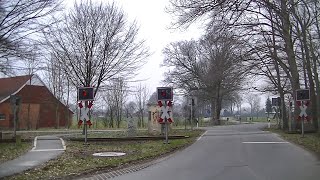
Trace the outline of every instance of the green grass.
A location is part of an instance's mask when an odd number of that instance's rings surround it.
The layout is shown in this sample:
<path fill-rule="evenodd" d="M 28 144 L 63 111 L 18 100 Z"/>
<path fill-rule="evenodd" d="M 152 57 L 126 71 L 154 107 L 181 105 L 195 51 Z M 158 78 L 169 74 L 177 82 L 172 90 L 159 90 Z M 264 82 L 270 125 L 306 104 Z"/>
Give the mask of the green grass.
<path fill-rule="evenodd" d="M 106 121 L 102 118 L 93 118 L 93 120 L 91 121 L 93 124 L 92 129 L 111 129 L 105 122 Z M 172 126 L 181 128 L 185 126 L 185 118 L 178 117 L 174 117 L 174 122 L 172 125 Z M 123 119 L 120 123 L 120 129 L 127 128 L 127 120 L 128 119 L 124 118 Z M 79 122 L 75 119 L 73 119 L 72 124 L 70 127 L 70 129 L 78 129 L 77 123 Z M 147 128 L 148 122 L 148 117 L 144 117 L 144 128 Z M 136 127 L 138 127 L 138 117 L 134 117 Z M 115 120 L 114 122 L 114 126 L 112 129 L 118 129 Z M 190 127 L 190 124 L 188 120 L 186 125 Z M 139 128 L 143 128 L 141 127 L 139 127 Z"/>
<path fill-rule="evenodd" d="M 21 142 L 20 144 L 12 143 L 0 143 L 0 164 L 6 161 L 8 161 L 16 158 L 21 155 L 22 155 L 32 148 L 32 143 L 30 142 Z"/>
<path fill-rule="evenodd" d="M 290 134 L 283 131 L 279 129 L 273 128 L 269 128 L 271 129 L 265 129 L 278 134 L 281 135 L 282 138 L 286 140 L 299 145 L 311 151 L 316 153 L 316 154 L 320 155 L 320 133 L 305 133 L 303 138 L 301 134 L 294 133 L 296 134 L 294 134 L 290 133 Z"/>
<path fill-rule="evenodd" d="M 112 168 L 120 168 L 132 163 L 142 162 L 148 160 L 160 157 L 181 148 L 194 142 L 195 140 L 203 131 L 197 130 L 196 131 L 178 132 L 192 137 L 185 139 L 169 140 L 171 144 L 163 144 L 163 140 L 157 141 L 148 141 L 126 142 L 90 142 L 90 145 L 84 147 L 83 142 L 75 142 L 67 141 L 67 150 L 58 159 L 50 161 L 41 167 L 21 173 L 15 176 L 9 177 L 9 179 L 42 179 L 61 178 L 68 179 L 68 177 L 80 176 L 82 174 L 88 174 L 98 171 L 105 170 L 109 170 Z M 92 154 L 98 152 L 105 152 L 107 151 L 125 152 L 127 155 L 120 157 L 107 158 L 105 157 L 93 157 Z"/>
<path fill-rule="evenodd" d="M 33 139 L 37 136 L 50 135 L 68 134 L 72 133 L 75 134 L 71 137 L 80 138 L 84 138 L 84 135 L 78 133 L 82 133 L 82 128 L 78 129 L 68 129 L 70 130 L 64 129 L 57 129 L 47 128 L 45 129 L 41 129 L 30 131 L 18 131 L 17 134 L 22 135 L 20 136 L 24 139 Z M 88 137 L 107 137 L 105 138 L 114 137 L 126 137 L 127 135 L 127 130 L 126 128 L 122 129 L 94 129 L 90 128 L 89 130 L 88 128 Z M 137 129 L 137 136 L 142 136 L 149 135 L 146 129 Z M 12 132 L 6 132 L 5 135 L 5 139 L 11 139 L 13 135 Z M 121 130 L 117 132 L 114 131 L 96 132 L 89 132 L 92 130 Z M 173 129 L 184 129 L 184 126 L 172 126 Z M 191 128 L 188 124 L 187 129 L 191 129 Z M 178 133 L 176 132 L 173 130 L 174 133 Z"/>
<path fill-rule="evenodd" d="M 267 119 L 267 117 L 253 117 L 252 122 L 268 122 Z M 277 122 L 276 119 L 274 119 L 270 118 L 270 122 L 272 123 L 276 123 Z M 247 121 L 251 121 L 248 119 L 251 117 L 247 117 Z"/>

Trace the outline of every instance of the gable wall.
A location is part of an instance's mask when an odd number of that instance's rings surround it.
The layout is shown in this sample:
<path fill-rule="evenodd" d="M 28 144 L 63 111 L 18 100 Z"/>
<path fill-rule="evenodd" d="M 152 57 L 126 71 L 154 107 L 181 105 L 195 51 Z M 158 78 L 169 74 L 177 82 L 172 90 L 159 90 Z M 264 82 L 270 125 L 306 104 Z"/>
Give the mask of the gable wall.
<path fill-rule="evenodd" d="M 56 126 L 63 127 L 67 125 L 68 116 L 67 116 L 69 112 L 69 119 L 71 119 L 72 115 L 67 107 L 65 106 L 53 96 L 49 90 L 45 86 L 41 86 L 37 85 L 27 85 L 22 89 L 15 95 L 22 97 L 22 101 L 20 113 L 19 115 L 20 119 L 19 125 L 20 129 L 26 129 L 31 128 L 31 129 L 51 127 L 52 128 Z M 13 128 L 13 114 L 11 111 L 10 98 L 3 103 L 0 104 L 0 112 L 6 112 L 6 121 L 0 121 L 0 129 L 9 128 Z M 58 106 L 59 118 L 56 118 L 56 112 Z M 30 109 L 29 114 L 29 119 L 28 116 L 28 109 Z M 59 119 L 59 122 L 56 120 Z"/>

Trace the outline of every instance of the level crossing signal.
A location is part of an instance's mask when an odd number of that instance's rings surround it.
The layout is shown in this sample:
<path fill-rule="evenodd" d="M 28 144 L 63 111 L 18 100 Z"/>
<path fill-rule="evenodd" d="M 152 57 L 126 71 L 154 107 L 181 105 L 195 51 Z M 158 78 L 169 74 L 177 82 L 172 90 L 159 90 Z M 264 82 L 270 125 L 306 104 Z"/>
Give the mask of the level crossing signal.
<path fill-rule="evenodd" d="M 308 89 L 298 89 L 300 90 L 296 90 L 296 100 L 299 101 L 310 100 L 310 90 Z"/>
<path fill-rule="evenodd" d="M 78 90 L 78 101 L 93 101 L 94 99 L 94 88 L 92 87 L 79 87 Z"/>
<path fill-rule="evenodd" d="M 158 101 L 172 101 L 173 99 L 173 88 L 171 87 L 158 87 L 157 90 L 157 97 Z"/>

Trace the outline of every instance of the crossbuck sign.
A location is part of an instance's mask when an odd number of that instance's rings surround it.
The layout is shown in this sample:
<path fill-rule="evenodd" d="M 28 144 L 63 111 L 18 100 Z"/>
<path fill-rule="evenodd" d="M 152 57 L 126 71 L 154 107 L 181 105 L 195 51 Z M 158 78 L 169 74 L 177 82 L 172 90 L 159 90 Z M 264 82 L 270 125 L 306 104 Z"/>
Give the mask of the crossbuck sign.
<path fill-rule="evenodd" d="M 297 101 L 297 103 L 300 109 L 299 120 L 300 118 L 305 119 L 303 118 L 307 119 L 308 117 L 308 115 L 306 111 L 308 107 L 309 103 L 308 101 Z"/>
<path fill-rule="evenodd" d="M 170 117 L 170 111 L 171 113 L 170 108 L 169 106 L 164 107 L 163 105 L 161 108 L 162 115 L 161 113 L 161 118 L 163 119 L 167 118 L 168 120 Z"/>
<path fill-rule="evenodd" d="M 165 123 L 165 119 L 167 119 L 167 122 L 171 123 L 173 122 L 172 115 L 172 102 L 170 101 L 168 101 L 167 105 L 164 106 L 162 101 L 158 101 L 158 105 L 159 105 L 161 109 L 160 108 L 161 115 L 159 119 L 159 123 Z"/>
<path fill-rule="evenodd" d="M 300 109 L 301 111 L 299 116 L 302 117 L 307 117 L 308 116 L 306 112 L 307 106 L 303 105 L 299 107 L 301 108 Z"/>
<path fill-rule="evenodd" d="M 89 120 L 89 115 L 88 117 L 89 111 L 91 109 L 87 108 L 83 108 L 85 109 L 81 110 L 81 114 L 80 118 L 82 121 Z"/>

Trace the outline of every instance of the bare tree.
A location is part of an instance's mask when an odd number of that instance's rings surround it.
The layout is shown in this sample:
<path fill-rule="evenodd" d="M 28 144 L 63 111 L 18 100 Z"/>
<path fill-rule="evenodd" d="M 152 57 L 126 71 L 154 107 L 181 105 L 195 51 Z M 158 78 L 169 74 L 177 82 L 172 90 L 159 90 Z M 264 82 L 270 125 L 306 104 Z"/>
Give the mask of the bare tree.
<path fill-rule="evenodd" d="M 314 92 L 319 91 L 319 75 L 318 77 L 319 65 L 319 18 L 318 13 L 319 11 L 318 2 L 309 0 L 293 1 L 282 0 L 276 1 L 263 0 L 259 1 L 244 0 L 233 0 L 219 1 L 211 0 L 207 1 L 179 0 L 170 0 L 171 4 L 168 11 L 176 17 L 174 24 L 178 26 L 187 26 L 199 19 L 204 18 L 208 29 L 217 24 L 223 25 L 222 31 L 231 29 L 238 34 L 239 39 L 246 39 L 252 48 L 248 53 L 256 52 L 256 61 L 248 62 L 252 65 L 262 66 L 256 74 L 265 74 L 273 85 L 275 90 L 279 93 L 283 103 L 281 106 L 285 129 L 287 126 L 285 115 L 284 94 L 289 93 L 294 97 L 295 91 L 300 89 L 301 85 L 310 89 L 312 101 L 312 109 L 314 120 L 316 122 L 316 117 L 320 115 L 316 113 L 319 109 L 320 97 Z M 298 107 L 295 110 L 296 116 Z M 317 123 L 314 124 L 317 129 Z"/>
<path fill-rule="evenodd" d="M 129 24 L 123 11 L 114 4 L 95 4 L 89 0 L 84 2 L 75 3 L 74 8 L 70 10 L 58 24 L 43 33 L 47 39 L 46 44 L 51 53 L 58 61 L 62 65 L 61 69 L 71 81 L 74 86 L 95 86 L 95 95 L 103 83 L 116 75 L 118 77 L 133 77 L 144 60 L 148 55 L 148 51 L 144 45 L 144 41 L 137 41 L 138 29 L 135 22 Z"/>
<path fill-rule="evenodd" d="M 150 96 L 147 103 L 150 104 L 157 104 L 157 92 L 153 92 Z"/>
<path fill-rule="evenodd" d="M 39 57 L 39 51 L 38 46 L 34 45 L 31 44 L 28 51 L 24 54 L 19 57 L 21 58 L 19 62 L 25 66 L 23 67 L 15 67 L 15 70 L 24 75 L 26 74 L 28 75 L 32 75 L 36 73 L 39 69 L 40 64 Z M 31 104 L 29 102 L 28 104 L 26 122 L 28 130 L 32 128 L 31 126 L 30 117 Z M 31 85 L 32 78 L 31 80 L 31 77 L 28 83 Z M 38 128 L 38 124 L 40 123 L 37 123 L 35 128 Z"/>
<path fill-rule="evenodd" d="M 253 103 L 253 108 L 254 106 L 253 112 L 256 113 L 257 119 L 258 119 L 260 108 L 261 110 L 261 100 L 260 96 L 255 96 Z M 253 116 L 252 117 L 253 119 Z"/>
<path fill-rule="evenodd" d="M 104 101 L 106 109 L 104 123 L 105 127 L 113 128 L 114 126 L 115 117 L 114 112 L 115 110 L 113 102 L 113 98 L 112 91 L 110 90 L 106 90 L 108 91 L 105 91 L 103 96 L 102 97 Z"/>
<path fill-rule="evenodd" d="M 231 34 L 223 33 L 213 33 L 213 31 L 209 31 L 202 39 L 197 42 L 195 41 L 188 41 L 173 43 L 168 46 L 164 49 L 165 59 L 163 64 L 170 67 L 174 67 L 167 74 L 166 82 L 171 83 L 179 88 L 184 89 L 188 92 L 196 90 L 197 95 L 211 101 L 211 106 L 213 117 L 214 124 L 219 124 L 220 120 L 220 113 L 222 106 L 222 100 L 232 93 L 241 90 L 243 81 L 246 74 L 246 70 L 242 64 L 245 57 L 242 53 L 242 43 L 233 38 Z"/>
<path fill-rule="evenodd" d="M 13 69 L 12 70 L 13 61 L 21 58 L 26 55 L 30 53 L 29 45 L 32 43 L 32 35 L 38 32 L 50 24 L 49 19 L 43 20 L 56 11 L 60 9 L 60 0 L 1 0 L 0 3 L 0 72 L 5 74 L 12 73 Z"/>
<path fill-rule="evenodd" d="M 257 113 L 257 115 L 260 109 L 260 103 L 261 99 L 258 95 L 257 97 L 257 94 L 251 94 L 253 93 L 249 94 L 246 97 L 247 104 L 248 102 L 250 106 L 250 116 L 253 120 L 253 117 L 254 113 Z"/>
<path fill-rule="evenodd" d="M 136 103 L 138 108 L 137 107 L 138 113 L 138 126 L 141 127 L 145 127 L 144 118 L 145 114 L 147 101 L 149 96 L 149 92 L 146 86 L 147 85 L 141 85 L 141 82 L 136 88 L 135 99 Z"/>
<path fill-rule="evenodd" d="M 252 118 L 254 110 L 254 103 L 255 95 L 253 94 L 249 94 L 245 97 L 247 102 L 250 106 L 250 117 Z"/>
<path fill-rule="evenodd" d="M 46 71 L 47 83 L 49 88 L 53 94 L 59 101 L 63 103 L 68 107 L 69 107 L 70 92 L 71 85 L 70 87 L 70 81 L 69 79 L 62 70 L 62 66 L 55 57 L 51 56 L 49 60 L 48 58 L 48 62 Z M 55 107 L 55 114 L 56 118 L 55 128 L 59 128 L 60 124 L 59 125 L 60 119 L 60 108 L 61 110 L 60 104 L 57 100 L 54 105 Z M 66 126 L 70 126 L 69 112 L 66 112 L 65 116 L 66 116 L 68 120 Z"/>
<path fill-rule="evenodd" d="M 106 91 L 105 89 L 106 95 L 102 97 L 109 108 L 109 117 L 110 115 L 109 127 L 114 127 L 114 120 L 116 123 L 117 128 L 120 128 L 120 124 L 122 120 L 124 112 L 124 107 L 126 102 L 126 98 L 128 94 L 128 88 L 126 83 L 123 78 L 119 77 L 120 78 L 115 78 L 110 82 L 108 86 L 109 87 Z"/>
<path fill-rule="evenodd" d="M 134 117 L 137 109 L 137 104 L 133 101 L 131 101 L 127 103 L 125 107 L 126 111 L 126 115 L 128 119 L 129 118 Z"/>

